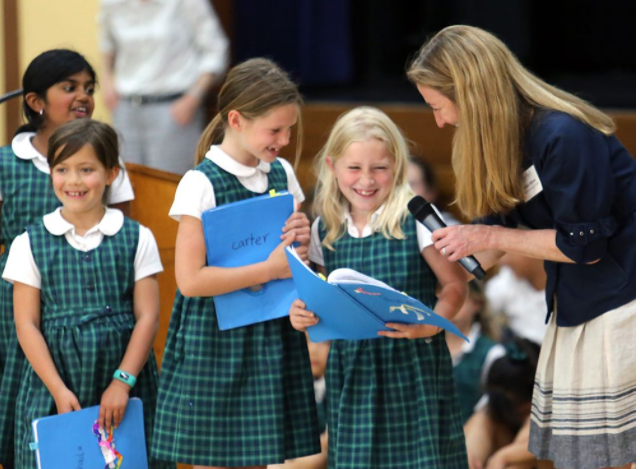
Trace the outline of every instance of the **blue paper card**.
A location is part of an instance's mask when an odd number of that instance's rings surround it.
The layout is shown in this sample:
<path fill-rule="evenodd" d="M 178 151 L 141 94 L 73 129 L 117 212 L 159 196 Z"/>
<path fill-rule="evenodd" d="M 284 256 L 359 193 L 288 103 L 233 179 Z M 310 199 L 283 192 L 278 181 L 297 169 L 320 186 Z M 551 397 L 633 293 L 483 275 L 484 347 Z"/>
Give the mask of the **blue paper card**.
<path fill-rule="evenodd" d="M 99 406 L 94 406 L 78 411 L 35 419 L 32 423 L 32 427 L 35 441 L 32 445 L 35 449 L 38 469 L 88 469 L 105 467 L 105 459 L 99 446 L 97 436 L 93 434 L 93 426 L 99 415 Z M 115 448 L 123 457 L 121 469 L 148 469 L 142 401 L 137 398 L 130 398 L 124 417 L 120 425 L 113 433 Z"/>
<path fill-rule="evenodd" d="M 216 207 L 203 213 L 202 220 L 206 246 L 208 265 L 222 267 L 239 267 L 264 261 L 281 242 L 282 229 L 293 212 L 294 200 L 291 194 L 284 192 L 273 195 L 260 196 Z M 255 288 L 248 288 L 213 297 L 220 330 L 226 330 L 287 316 L 292 302 L 297 296 L 293 279 L 271 281 Z"/>
<path fill-rule="evenodd" d="M 338 269 L 330 275 L 328 281 L 324 281 L 305 264 L 301 260 L 293 250 L 287 249 L 287 256 L 299 297 L 306 304 L 306 309 L 317 315 L 320 320 L 317 325 L 307 328 L 311 340 L 315 342 L 338 339 L 358 340 L 380 338 L 378 331 L 392 330 L 384 326 L 387 322 L 410 324 L 426 324 L 442 328 L 468 340 L 453 323 L 437 314 L 431 309 L 416 299 L 398 291 L 379 281 L 351 269 Z"/>

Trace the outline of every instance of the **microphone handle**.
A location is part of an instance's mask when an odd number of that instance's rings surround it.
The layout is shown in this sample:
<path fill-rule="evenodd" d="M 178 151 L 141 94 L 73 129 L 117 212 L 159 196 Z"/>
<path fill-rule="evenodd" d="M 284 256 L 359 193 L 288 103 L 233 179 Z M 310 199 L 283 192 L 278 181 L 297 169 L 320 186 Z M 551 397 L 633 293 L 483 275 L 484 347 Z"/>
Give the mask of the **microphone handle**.
<path fill-rule="evenodd" d="M 461 265 L 478 280 L 482 280 L 486 275 L 486 273 L 474 256 L 468 256 L 457 260 Z M 440 218 L 437 214 L 434 213 L 427 216 L 423 221 L 424 225 L 432 231 L 443 228 L 447 226 Z"/>

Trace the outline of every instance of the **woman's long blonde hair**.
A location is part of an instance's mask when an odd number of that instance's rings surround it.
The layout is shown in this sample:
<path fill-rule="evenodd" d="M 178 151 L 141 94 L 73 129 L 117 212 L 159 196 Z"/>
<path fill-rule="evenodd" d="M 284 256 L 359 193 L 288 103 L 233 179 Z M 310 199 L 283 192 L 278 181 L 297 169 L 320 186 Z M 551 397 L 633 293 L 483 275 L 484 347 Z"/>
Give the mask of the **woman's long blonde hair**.
<path fill-rule="evenodd" d="M 334 162 L 341 158 L 351 143 L 377 140 L 382 141 L 395 163 L 393 182 L 393 188 L 384 204 L 384 209 L 372 227 L 372 231 L 380 231 L 386 238 L 404 239 L 402 227 L 408 213 L 407 204 L 413 195 L 407 183 L 408 150 L 404 135 L 388 116 L 379 109 L 371 107 L 358 107 L 341 115 L 334 125 L 326 143 L 315 159 L 315 169 L 317 177 L 316 195 L 314 202 L 314 212 L 323 219 L 327 232 L 322 244 L 332 250 L 332 243 L 345 234 L 346 228 L 344 217 L 347 201 L 339 189 L 337 181 L 324 158 L 329 156 Z"/>
<path fill-rule="evenodd" d="M 282 69 L 271 60 L 263 58 L 254 58 L 241 63 L 230 70 L 218 95 L 218 112 L 206 128 L 200 138 L 195 156 L 195 166 L 202 161 L 212 145 L 221 143 L 228 123 L 228 115 L 230 111 L 235 110 L 241 113 L 243 117 L 250 120 L 264 115 L 274 108 L 294 103 L 298 109 L 298 117 L 296 127 L 296 150 L 295 167 L 299 159 L 302 147 L 302 135 L 303 131 L 300 111 L 303 101 L 296 86 Z"/>
<path fill-rule="evenodd" d="M 452 164 L 456 178 L 456 202 L 464 216 L 475 218 L 493 213 L 506 213 L 523 200 L 522 169 L 523 137 L 535 109 L 557 110 L 568 114 L 607 135 L 614 132 L 615 126 L 611 118 L 577 97 L 545 83 L 523 67 L 507 46 L 490 33 L 478 28 L 467 26 L 452 26 L 442 30 L 423 46 L 409 67 L 407 75 L 414 84 L 434 89 L 452 101 L 457 106 L 459 122 L 453 141 Z"/>

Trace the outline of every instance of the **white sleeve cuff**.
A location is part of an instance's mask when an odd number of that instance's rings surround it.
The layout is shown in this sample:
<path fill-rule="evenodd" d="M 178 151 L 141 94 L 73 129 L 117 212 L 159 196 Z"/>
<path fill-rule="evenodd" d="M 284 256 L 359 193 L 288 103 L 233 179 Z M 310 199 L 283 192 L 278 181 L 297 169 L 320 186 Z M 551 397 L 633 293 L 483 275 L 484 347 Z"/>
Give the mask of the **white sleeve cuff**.
<path fill-rule="evenodd" d="M 421 252 L 427 247 L 433 245 L 432 236 L 432 232 L 422 224 L 416 221 L 417 232 L 417 236 L 420 252 Z"/>
<path fill-rule="evenodd" d="M 108 204 L 112 205 L 134 200 L 134 194 L 132 185 L 124 164 L 121 158 L 119 162 L 121 167 L 120 171 L 110 188 L 110 191 L 108 197 Z"/>
<path fill-rule="evenodd" d="M 138 281 L 149 276 L 154 275 L 163 271 L 159 253 L 155 239 L 151 231 L 146 227 L 140 225 L 139 241 L 134 263 L 135 271 L 135 281 Z"/>
<path fill-rule="evenodd" d="M 41 290 L 41 276 L 32 253 L 28 233 L 25 233 L 15 238 L 11 246 L 3 274 L 3 279 L 11 283 L 19 282 Z"/>
<path fill-rule="evenodd" d="M 297 179 L 294 170 L 292 166 L 288 161 L 283 158 L 278 158 L 282 165 L 285 170 L 287 177 L 288 188 L 288 192 L 292 194 L 296 202 L 301 203 L 305 200 L 305 196 Z"/>
<path fill-rule="evenodd" d="M 177 188 L 175 197 L 169 213 L 170 217 L 178 221 L 182 215 L 186 215 L 194 217 L 201 220 L 203 211 L 216 207 L 216 203 L 214 189 L 211 183 L 205 174 L 199 171 L 191 170 L 184 175 Z"/>
<path fill-rule="evenodd" d="M 311 230 L 311 237 L 309 249 L 308 254 L 309 260 L 313 262 L 317 265 L 324 266 L 324 261 L 322 248 L 321 241 L 319 237 L 319 224 L 320 218 L 316 218 L 312 225 Z"/>

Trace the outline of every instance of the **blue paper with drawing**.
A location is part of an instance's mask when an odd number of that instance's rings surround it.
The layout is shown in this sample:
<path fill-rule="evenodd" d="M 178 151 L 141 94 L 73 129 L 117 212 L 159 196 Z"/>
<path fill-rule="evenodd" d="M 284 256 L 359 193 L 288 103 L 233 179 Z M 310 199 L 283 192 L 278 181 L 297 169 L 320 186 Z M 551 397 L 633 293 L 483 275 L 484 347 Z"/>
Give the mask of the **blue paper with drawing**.
<path fill-rule="evenodd" d="M 224 205 L 205 211 L 202 216 L 208 265 L 222 267 L 239 267 L 264 261 L 281 242 L 282 229 L 295 208 L 292 194 L 284 192 L 275 194 L 256 197 Z M 240 290 L 213 297 L 220 330 L 225 330 L 287 316 L 291 304 L 296 297 L 295 286 L 292 279 L 270 281 L 266 284 Z"/>
<path fill-rule="evenodd" d="M 299 297 L 306 304 L 306 309 L 317 315 L 320 319 L 317 325 L 307 328 L 311 339 L 315 342 L 327 340 L 342 339 L 356 340 L 380 338 L 378 331 L 389 330 L 384 324 L 391 322 L 410 324 L 425 324 L 439 327 L 466 339 L 456 326 L 416 299 L 394 289 L 386 284 L 351 269 L 338 269 L 332 272 L 326 282 L 322 279 L 300 260 L 294 250 L 287 249 L 288 260 Z"/>
<path fill-rule="evenodd" d="M 90 407 L 77 411 L 35 419 L 32 423 L 34 441 L 31 445 L 36 453 L 38 469 L 89 469 L 111 467 L 115 468 L 121 457 L 121 469 L 147 469 L 148 467 L 144 427 L 143 404 L 139 398 L 131 398 L 120 426 L 114 430 L 110 444 L 114 451 L 100 447 L 98 436 L 93 431 L 99 415 L 99 406 Z"/>

